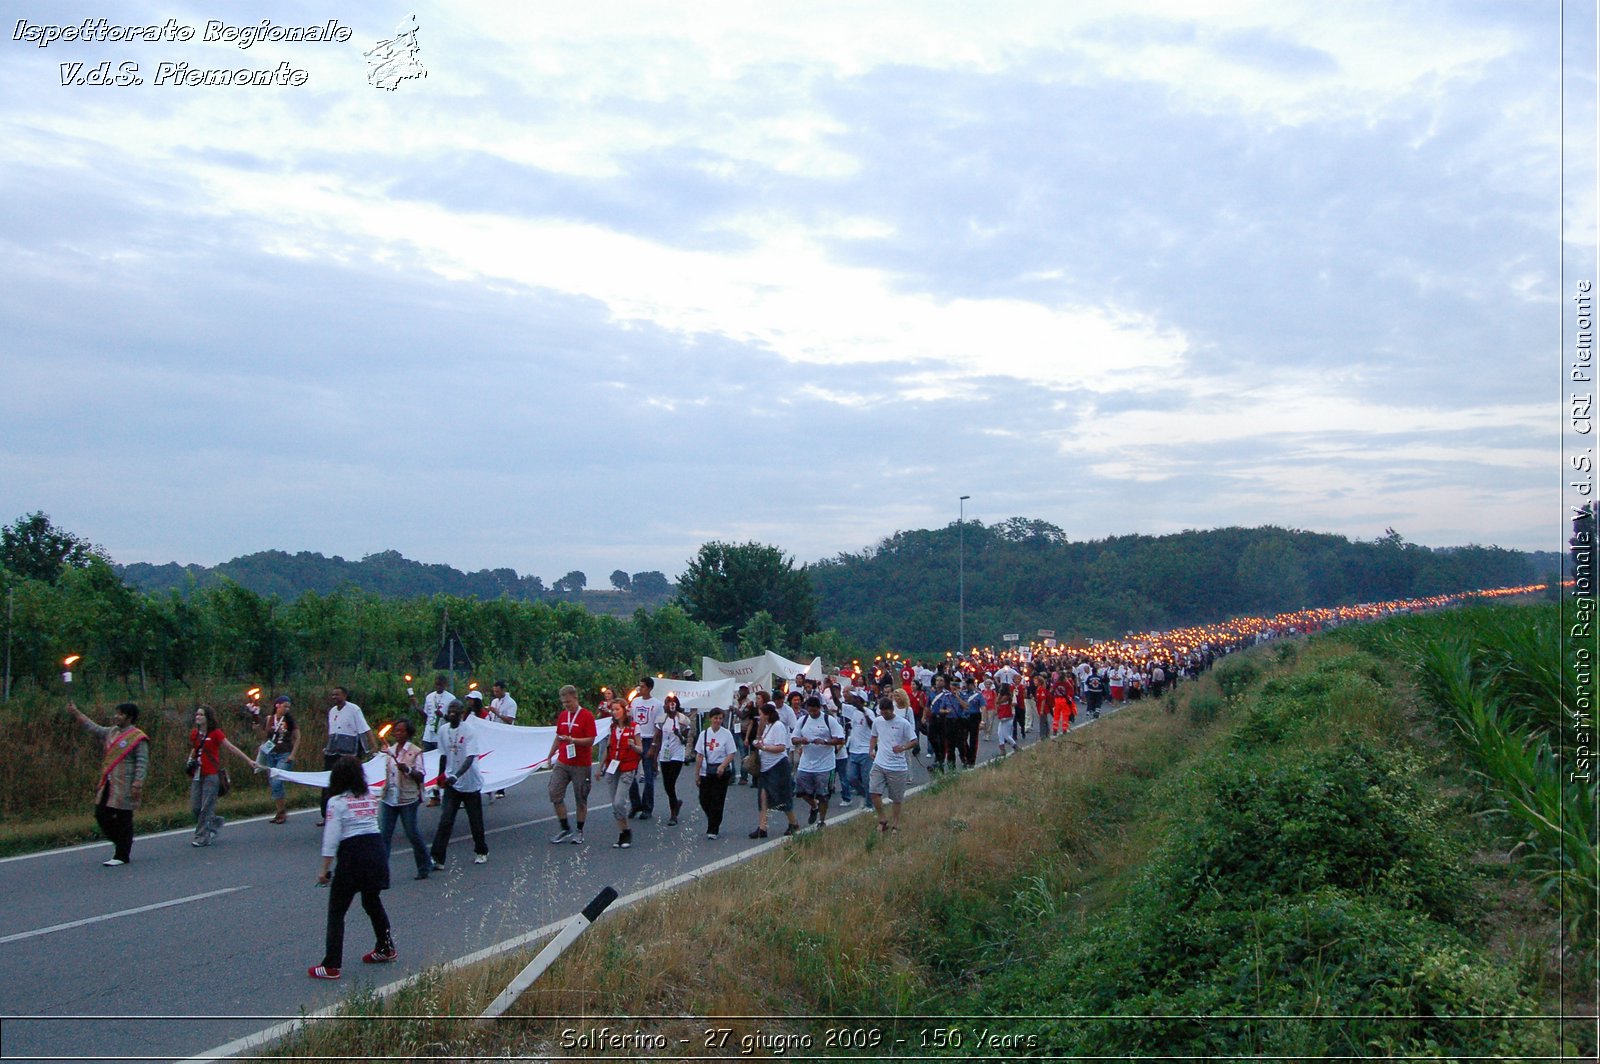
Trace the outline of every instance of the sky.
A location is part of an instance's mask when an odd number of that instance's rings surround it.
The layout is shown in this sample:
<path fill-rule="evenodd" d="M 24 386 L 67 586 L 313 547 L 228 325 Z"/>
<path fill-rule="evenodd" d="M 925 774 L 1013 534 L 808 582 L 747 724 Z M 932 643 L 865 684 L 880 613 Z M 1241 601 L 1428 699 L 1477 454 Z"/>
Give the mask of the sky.
<path fill-rule="evenodd" d="M 1369 539 L 1392 527 L 1414 543 L 1561 550 L 1563 253 L 1595 245 L 1593 61 L 1563 67 L 1555 3 L 1496 2 L 933 2 L 259 5 L 275 26 L 344 25 L 349 41 L 206 42 L 208 20 L 238 25 L 237 5 L 13 3 L 0 3 L 0 391 L 10 416 L 0 440 L 0 522 L 39 509 L 123 562 L 213 563 L 267 548 L 358 557 L 392 548 L 418 560 L 543 575 L 658 569 L 675 576 L 705 540 L 771 542 L 804 563 L 864 548 L 899 530 L 1022 516 L 1058 524 L 1072 539 L 1268 523 Z M 35 41 L 21 28 L 95 19 L 193 27 L 192 41 Z M 157 85 L 160 65 L 304 71 L 303 85 Z M 385 87 L 366 56 L 412 24 L 422 76 Z M 61 84 L 104 61 L 143 84 Z"/>

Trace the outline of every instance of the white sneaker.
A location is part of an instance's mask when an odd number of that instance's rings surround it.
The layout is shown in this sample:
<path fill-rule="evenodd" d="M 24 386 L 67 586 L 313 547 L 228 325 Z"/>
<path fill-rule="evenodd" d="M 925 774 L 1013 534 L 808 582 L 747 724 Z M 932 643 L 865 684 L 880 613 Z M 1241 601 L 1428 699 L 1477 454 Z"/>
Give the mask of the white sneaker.
<path fill-rule="evenodd" d="M 488 854 L 477 854 L 474 858 L 474 864 L 486 864 L 488 861 Z"/>
<path fill-rule="evenodd" d="M 104 867 L 117 867 L 125 865 L 127 862 L 117 858 L 112 858 L 102 863 Z"/>

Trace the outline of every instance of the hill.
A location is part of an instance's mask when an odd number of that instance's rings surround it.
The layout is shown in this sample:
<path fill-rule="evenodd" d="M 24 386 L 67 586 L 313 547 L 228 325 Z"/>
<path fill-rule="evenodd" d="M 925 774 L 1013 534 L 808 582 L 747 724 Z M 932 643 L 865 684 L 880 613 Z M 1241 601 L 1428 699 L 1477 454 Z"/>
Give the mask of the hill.
<path fill-rule="evenodd" d="M 548 588 L 539 576 L 521 575 L 509 567 L 465 572 L 445 564 L 416 562 L 392 550 L 368 555 L 357 561 L 303 551 L 292 555 L 277 549 L 237 557 L 216 566 L 137 563 L 114 567 L 123 580 L 136 589 L 151 592 L 211 587 L 228 579 L 258 594 L 291 600 L 308 591 L 326 595 L 341 588 L 353 587 L 389 598 L 408 598 L 441 594 L 488 599 L 508 598 L 524 601 L 558 600 L 578 602 L 594 612 L 625 615 L 640 607 L 652 608 L 669 600 L 675 589 L 661 572 L 652 571 L 630 574 L 627 590 L 588 590 L 582 574 L 569 574 Z"/>

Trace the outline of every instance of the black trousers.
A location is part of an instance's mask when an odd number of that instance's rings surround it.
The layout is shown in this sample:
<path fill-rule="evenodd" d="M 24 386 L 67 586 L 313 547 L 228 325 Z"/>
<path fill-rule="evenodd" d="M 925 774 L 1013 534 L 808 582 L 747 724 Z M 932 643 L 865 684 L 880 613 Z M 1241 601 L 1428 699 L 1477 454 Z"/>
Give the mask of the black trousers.
<path fill-rule="evenodd" d="M 104 835 L 114 845 L 114 858 L 126 862 L 131 859 L 131 848 L 134 836 L 133 823 L 133 811 L 108 807 L 105 803 L 106 795 L 102 791 L 101 802 L 95 808 L 95 816 L 97 824 Z"/>
<path fill-rule="evenodd" d="M 668 799 L 670 815 L 675 817 L 682 804 L 678 797 L 676 788 L 677 782 L 684 765 L 683 761 L 662 761 L 660 764 L 661 776 Z"/>
<path fill-rule="evenodd" d="M 961 758 L 966 767 L 973 767 L 976 763 L 979 741 L 981 721 L 981 716 L 969 716 L 962 719 L 961 726 Z"/>
<path fill-rule="evenodd" d="M 431 855 L 435 863 L 444 864 L 448 844 L 459 808 L 465 806 L 474 844 L 474 854 L 488 854 L 484 830 L 481 792 L 461 792 L 447 785 L 443 792 L 441 814 L 432 844 Z"/>
<path fill-rule="evenodd" d="M 323 965 L 330 969 L 342 969 L 342 958 L 345 916 L 354 898 L 359 895 L 374 932 L 377 950 L 392 949 L 391 924 L 381 900 L 381 892 L 389 886 L 387 852 L 382 840 L 376 833 L 345 839 L 340 843 L 330 890 Z"/>
<path fill-rule="evenodd" d="M 699 798 L 701 807 L 707 818 L 707 831 L 711 834 L 720 834 L 727 792 L 731 779 L 731 768 L 729 773 L 725 774 L 713 772 L 701 778 L 699 789 Z"/>

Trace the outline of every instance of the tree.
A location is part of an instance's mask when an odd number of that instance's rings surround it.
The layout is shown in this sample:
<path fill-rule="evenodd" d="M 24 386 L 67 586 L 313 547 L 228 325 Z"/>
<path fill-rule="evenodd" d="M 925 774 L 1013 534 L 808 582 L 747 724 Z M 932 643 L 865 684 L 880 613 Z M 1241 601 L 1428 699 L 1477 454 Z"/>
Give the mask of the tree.
<path fill-rule="evenodd" d="M 725 641 L 732 641 L 759 611 L 766 611 L 781 628 L 796 639 L 816 629 L 816 596 L 807 572 L 795 568 L 793 557 L 785 557 L 778 548 L 752 542 L 738 545 L 715 541 L 704 544 L 695 558 L 691 559 L 678 583 L 678 599 L 691 618 L 712 627 Z"/>
<path fill-rule="evenodd" d="M 581 571 L 574 570 L 555 581 L 552 585 L 552 589 L 559 593 L 566 593 L 577 594 L 586 588 L 587 579 L 586 574 Z"/>
<path fill-rule="evenodd" d="M 637 595 L 644 597 L 654 597 L 665 596 L 671 591 L 672 585 L 665 575 L 659 571 L 645 571 L 632 574 L 631 582 L 632 591 Z"/>
<path fill-rule="evenodd" d="M 0 565 L 18 575 L 54 583 L 67 568 L 87 568 L 96 560 L 110 564 L 110 559 L 104 549 L 54 526 L 47 515 L 39 510 L 18 519 L 0 531 Z"/>
<path fill-rule="evenodd" d="M 631 588 L 631 579 L 628 573 L 620 569 L 613 571 L 610 575 L 610 581 L 614 589 L 621 591 L 629 591 Z"/>
<path fill-rule="evenodd" d="M 738 651 L 741 657 L 753 657 L 770 650 L 784 654 L 788 654 L 787 635 L 783 627 L 766 610 L 759 610 L 738 632 Z"/>

